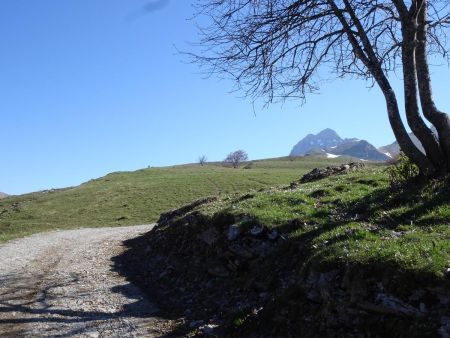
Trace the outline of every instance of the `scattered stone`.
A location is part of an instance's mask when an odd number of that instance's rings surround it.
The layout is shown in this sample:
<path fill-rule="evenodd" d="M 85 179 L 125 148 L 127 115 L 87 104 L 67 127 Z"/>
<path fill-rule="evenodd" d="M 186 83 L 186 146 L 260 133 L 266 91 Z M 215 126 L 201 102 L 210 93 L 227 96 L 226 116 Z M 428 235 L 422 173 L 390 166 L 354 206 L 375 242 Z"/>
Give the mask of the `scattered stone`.
<path fill-rule="evenodd" d="M 330 176 L 348 173 L 348 172 L 355 171 L 364 167 L 364 163 L 358 163 L 352 162 L 352 163 L 340 165 L 341 166 L 330 166 L 324 169 L 316 168 L 311 171 L 303 176 L 300 180 L 301 183 L 311 182 L 325 178 Z"/>
<path fill-rule="evenodd" d="M 213 334 L 215 329 L 219 326 L 215 324 L 207 324 L 200 327 L 199 328 L 203 333 L 207 335 L 211 335 Z"/>
<path fill-rule="evenodd" d="M 229 251 L 234 254 L 240 257 L 241 258 L 247 259 L 251 259 L 253 256 L 251 252 L 238 244 L 234 244 L 234 243 L 229 246 Z"/>
<path fill-rule="evenodd" d="M 158 279 L 159 277 L 160 279 L 166 277 L 168 275 L 169 271 L 166 270 L 162 272 L 158 275 Z"/>
<path fill-rule="evenodd" d="M 237 239 L 239 236 L 241 232 L 241 229 L 239 224 L 233 224 L 229 226 L 227 233 L 227 238 L 229 241 L 233 241 Z"/>
<path fill-rule="evenodd" d="M 216 243 L 219 237 L 219 232 L 214 228 L 209 228 L 209 229 L 205 231 L 199 235 L 199 238 L 209 246 L 210 246 Z"/>
<path fill-rule="evenodd" d="M 236 216 L 235 219 L 235 223 L 238 223 L 249 222 L 253 220 L 250 216 L 246 215 L 242 215 L 240 216 Z"/>
<path fill-rule="evenodd" d="M 450 336 L 450 317 L 446 316 L 442 316 L 440 322 L 441 325 L 438 332 L 439 332 L 440 337 L 445 338 L 449 338 Z"/>
<path fill-rule="evenodd" d="M 350 297 L 350 302 L 353 303 L 357 303 L 363 299 L 367 297 L 367 286 L 365 281 L 360 274 L 356 274 L 358 275 L 353 276 L 350 284 L 348 288 L 349 289 Z"/>
<path fill-rule="evenodd" d="M 270 240 L 274 240 L 278 238 L 278 231 L 275 229 L 273 229 L 273 230 L 269 232 L 267 236 Z"/>
<path fill-rule="evenodd" d="M 233 262 L 229 261 L 227 265 L 228 270 L 235 272 L 238 270 L 239 264 L 238 262 Z"/>
<path fill-rule="evenodd" d="M 422 316 L 423 314 L 415 308 L 405 303 L 399 299 L 390 295 L 383 293 L 379 293 L 376 298 L 385 308 L 389 310 L 393 313 L 406 315 L 409 316 Z"/>
<path fill-rule="evenodd" d="M 264 278 L 260 280 L 254 281 L 253 285 L 256 290 L 261 292 L 268 292 L 271 287 L 274 281 L 272 276 L 265 276 Z"/>
<path fill-rule="evenodd" d="M 197 328 L 204 324 L 204 321 L 202 320 L 198 320 L 190 322 L 189 326 L 192 328 Z"/>
<path fill-rule="evenodd" d="M 267 256 L 272 250 L 273 248 L 273 243 L 266 241 L 255 240 L 253 243 L 253 246 L 251 247 L 251 251 L 256 255 L 263 257 Z"/>
<path fill-rule="evenodd" d="M 403 236 L 404 233 L 403 232 L 391 231 L 391 233 L 392 237 L 397 238 Z"/>
<path fill-rule="evenodd" d="M 184 219 L 187 221 L 188 225 L 193 226 L 199 225 L 198 224 L 198 220 L 196 216 L 192 214 L 190 215 L 189 215 Z"/>
<path fill-rule="evenodd" d="M 426 306 L 425 304 L 421 302 L 419 306 L 420 310 L 420 312 L 425 313 L 427 312 Z"/>
<path fill-rule="evenodd" d="M 301 219 L 294 219 L 292 220 L 291 220 L 289 224 L 292 226 L 297 227 L 304 227 L 308 225 L 307 222 Z"/>
<path fill-rule="evenodd" d="M 221 265 L 217 265 L 207 270 L 209 274 L 215 277 L 217 277 L 224 278 L 229 276 L 229 273 L 227 269 Z"/>
<path fill-rule="evenodd" d="M 262 234 L 264 230 L 264 226 L 259 225 L 255 225 L 251 230 L 250 228 L 250 234 L 253 236 L 258 236 Z"/>
<path fill-rule="evenodd" d="M 297 181 L 293 181 L 295 182 L 291 182 L 289 186 L 290 189 L 295 189 L 301 184 Z"/>

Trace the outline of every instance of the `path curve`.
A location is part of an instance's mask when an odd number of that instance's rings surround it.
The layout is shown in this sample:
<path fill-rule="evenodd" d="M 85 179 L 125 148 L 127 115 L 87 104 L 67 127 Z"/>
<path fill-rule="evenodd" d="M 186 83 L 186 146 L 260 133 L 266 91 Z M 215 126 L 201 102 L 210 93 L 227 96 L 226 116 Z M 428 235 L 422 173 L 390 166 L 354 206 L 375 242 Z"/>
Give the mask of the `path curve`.
<path fill-rule="evenodd" d="M 0 337 L 155 337 L 163 334 L 164 328 L 168 323 L 153 316 L 157 311 L 156 307 L 147 300 L 141 291 L 112 269 L 112 258 L 123 252 L 122 242 L 151 230 L 152 224 L 131 227 L 82 229 L 44 233 L 34 235 L 0 245 Z"/>

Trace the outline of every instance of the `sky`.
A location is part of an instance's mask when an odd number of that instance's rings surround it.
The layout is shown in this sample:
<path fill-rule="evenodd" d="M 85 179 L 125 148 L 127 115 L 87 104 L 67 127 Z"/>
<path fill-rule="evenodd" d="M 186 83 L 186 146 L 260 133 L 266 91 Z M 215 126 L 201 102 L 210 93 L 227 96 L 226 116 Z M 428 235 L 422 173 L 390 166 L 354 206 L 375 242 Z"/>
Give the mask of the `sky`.
<path fill-rule="evenodd" d="M 341 80 L 323 84 L 320 93 L 308 96 L 305 104 L 294 100 L 264 108 L 259 102 L 255 105 L 240 92 L 233 92 L 233 83 L 214 76 L 205 79 L 197 64 L 191 64 L 178 50 L 192 50 L 191 42 L 198 41 L 197 28 L 191 18 L 194 12 L 190 0 L 171 0 L 164 6 L 158 6 L 162 1 L 136 0 L 2 0 L 0 15 L 0 143 L 1 147 L 0 172 L 0 192 L 19 194 L 39 190 L 72 186 L 114 171 L 130 171 L 153 166 L 162 166 L 196 162 L 200 155 L 206 155 L 209 161 L 223 160 L 230 151 L 244 149 L 252 159 L 286 156 L 297 142 L 309 133 L 316 133 L 326 128 L 333 128 L 342 137 L 354 137 L 367 140 L 378 147 L 393 142 L 394 137 L 390 129 L 382 95 L 377 88 L 368 88 L 366 83 L 353 80 Z M 450 98 L 447 85 L 450 73 L 447 66 L 433 68 L 436 100 L 442 109 L 450 111 Z"/>

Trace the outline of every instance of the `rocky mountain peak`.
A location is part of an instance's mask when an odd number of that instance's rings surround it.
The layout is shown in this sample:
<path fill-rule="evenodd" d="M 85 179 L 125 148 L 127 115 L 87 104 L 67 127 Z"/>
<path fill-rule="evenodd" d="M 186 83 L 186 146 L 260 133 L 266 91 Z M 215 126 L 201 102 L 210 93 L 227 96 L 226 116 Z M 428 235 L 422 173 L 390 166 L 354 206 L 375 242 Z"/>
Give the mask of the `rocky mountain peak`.
<path fill-rule="evenodd" d="M 349 156 L 360 160 L 379 161 L 384 161 L 390 158 L 387 155 L 380 152 L 372 145 L 369 142 L 355 138 L 350 138 L 342 139 L 334 130 L 327 128 L 315 135 L 311 134 L 308 135 L 296 144 L 291 151 L 290 156 L 302 156 L 307 155 L 326 156 L 330 158 L 333 158 L 341 156 Z"/>
<path fill-rule="evenodd" d="M 302 156 L 306 154 L 313 149 L 323 149 L 333 147 L 342 144 L 343 140 L 334 130 L 327 128 L 315 135 L 313 134 L 309 134 L 294 146 L 289 156 Z"/>
<path fill-rule="evenodd" d="M 341 139 L 339 135 L 333 129 L 327 128 L 323 130 L 316 135 L 317 137 L 329 139 Z"/>

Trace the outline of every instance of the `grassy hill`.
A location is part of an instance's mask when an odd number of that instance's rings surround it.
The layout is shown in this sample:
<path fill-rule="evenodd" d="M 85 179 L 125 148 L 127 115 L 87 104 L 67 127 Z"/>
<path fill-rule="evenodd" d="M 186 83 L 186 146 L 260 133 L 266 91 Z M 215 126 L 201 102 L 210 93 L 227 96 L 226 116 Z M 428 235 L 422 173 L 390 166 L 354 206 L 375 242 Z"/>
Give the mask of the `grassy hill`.
<path fill-rule="evenodd" d="M 345 158 L 333 159 L 306 157 L 304 158 L 282 158 L 249 162 L 246 167 L 251 169 L 233 169 L 223 167 L 219 164 L 212 164 L 202 167 L 198 165 L 188 165 L 160 168 L 153 168 L 130 172 L 117 172 L 85 183 L 77 187 L 33 193 L 19 196 L 12 196 L 0 200 L 0 242 L 41 231 L 56 229 L 128 225 L 150 223 L 157 220 L 160 213 L 180 206 L 200 197 L 225 193 L 242 192 L 252 189 L 258 189 L 279 184 L 287 184 L 313 168 L 349 161 Z"/>
<path fill-rule="evenodd" d="M 155 297 L 161 296 L 160 303 L 170 316 L 186 316 L 186 325 L 180 327 L 180 335 L 198 336 L 203 329 L 197 322 L 212 324 L 218 336 L 251 337 L 446 337 L 450 332 L 450 179 L 428 183 L 419 181 L 393 188 L 384 169 L 371 168 L 357 172 L 331 177 L 314 182 L 287 186 L 279 186 L 244 194 L 234 194 L 192 205 L 162 216 L 157 227 L 143 236 L 126 242 L 129 250 L 117 259 L 131 280 L 139 283 Z"/>

